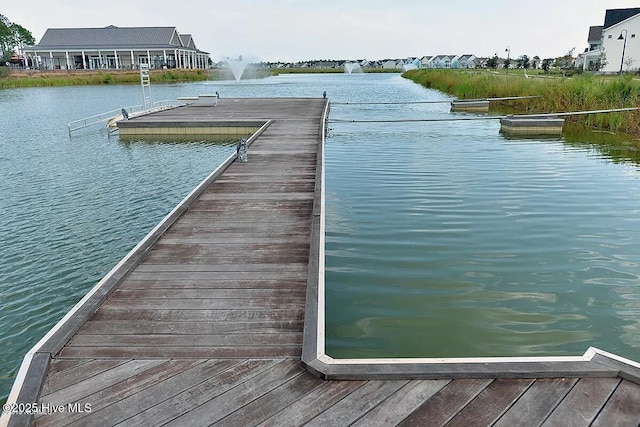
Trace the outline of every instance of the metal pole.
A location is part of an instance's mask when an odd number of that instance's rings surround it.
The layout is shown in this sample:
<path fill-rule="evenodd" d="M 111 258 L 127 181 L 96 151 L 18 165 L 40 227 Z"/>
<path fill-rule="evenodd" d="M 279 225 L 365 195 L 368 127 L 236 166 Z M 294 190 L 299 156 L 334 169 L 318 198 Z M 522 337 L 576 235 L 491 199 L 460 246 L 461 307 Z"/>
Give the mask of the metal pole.
<path fill-rule="evenodd" d="M 624 60 L 624 56 L 625 54 L 627 37 L 628 33 L 626 29 L 623 29 L 621 32 L 620 36 L 618 39 L 619 41 L 622 37 L 622 34 L 624 31 L 625 35 L 623 39 L 624 40 L 622 53 L 621 62 L 620 68 L 619 75 L 622 75 Z"/>
<path fill-rule="evenodd" d="M 507 49 L 505 49 L 508 53 L 507 58 L 507 62 L 506 73 L 508 74 L 510 66 L 510 46 L 507 46 Z"/>

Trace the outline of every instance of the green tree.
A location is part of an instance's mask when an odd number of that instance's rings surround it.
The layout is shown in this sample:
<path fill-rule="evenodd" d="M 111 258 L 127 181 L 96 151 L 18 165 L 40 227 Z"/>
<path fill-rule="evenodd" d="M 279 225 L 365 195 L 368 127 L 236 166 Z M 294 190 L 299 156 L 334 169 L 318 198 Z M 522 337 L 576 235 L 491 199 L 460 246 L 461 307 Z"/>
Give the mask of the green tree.
<path fill-rule="evenodd" d="M 35 39 L 30 31 L 18 24 L 12 22 L 6 17 L 0 14 L 0 54 L 2 57 L 2 65 L 16 52 L 16 48 L 21 54 L 22 48 L 26 45 L 35 44 Z"/>
<path fill-rule="evenodd" d="M 541 66 L 544 72 L 547 73 L 549 72 L 551 66 L 554 62 L 554 59 L 552 58 L 547 58 L 542 61 L 542 65 Z"/>
<path fill-rule="evenodd" d="M 10 28 L 14 37 L 15 42 L 15 46 L 19 46 L 21 49 L 25 45 L 31 45 L 35 44 L 35 39 L 30 31 L 18 24 L 12 23 Z"/>
<path fill-rule="evenodd" d="M 520 68 L 528 69 L 530 66 L 530 58 L 526 55 L 521 55 L 516 61 L 517 67 Z"/>
<path fill-rule="evenodd" d="M 11 43 L 12 37 L 12 33 L 10 27 L 10 22 L 5 16 L 0 14 L 0 53 L 2 56 L 4 58 L 9 50 L 12 48 Z"/>
<path fill-rule="evenodd" d="M 495 55 L 493 57 L 488 59 L 486 63 L 486 67 L 490 69 L 497 69 L 498 65 L 498 57 L 499 56 Z"/>

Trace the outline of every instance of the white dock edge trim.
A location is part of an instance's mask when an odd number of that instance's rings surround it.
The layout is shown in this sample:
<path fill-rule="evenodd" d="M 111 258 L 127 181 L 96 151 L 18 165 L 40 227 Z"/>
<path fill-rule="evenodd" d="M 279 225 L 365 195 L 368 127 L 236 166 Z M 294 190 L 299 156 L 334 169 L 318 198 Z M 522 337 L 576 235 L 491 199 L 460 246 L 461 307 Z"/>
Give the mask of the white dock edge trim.
<path fill-rule="evenodd" d="M 583 356 L 557 356 L 519 357 L 480 357 L 458 358 L 392 358 L 370 359 L 335 359 L 325 354 L 318 359 L 329 365 L 379 365 L 388 364 L 399 365 L 420 364 L 424 365 L 437 364 L 479 364 L 502 363 L 516 363 L 579 362 L 590 361 L 592 357 L 589 356 L 588 350 Z"/>
<path fill-rule="evenodd" d="M 24 357 L 11 390 L 7 399 L 6 404 L 13 405 L 17 403 L 17 399 L 25 379 L 33 358 L 35 345 Z M 7 427 L 11 416 L 9 412 L 2 411 L 0 414 L 0 427 Z M 39 342 L 36 346 L 40 344 Z"/>
<path fill-rule="evenodd" d="M 164 226 L 176 212 L 183 208 L 194 195 L 201 191 L 205 186 L 209 185 L 209 180 L 223 168 L 225 164 L 234 158 L 238 154 L 234 152 L 230 155 L 213 171 L 205 178 L 186 196 L 123 258 L 75 305 L 72 308 L 55 326 L 26 353 L 15 379 L 11 390 L 7 399 L 7 404 L 14 404 L 16 403 L 31 364 L 34 355 L 40 351 L 44 344 L 74 316 L 92 296 L 100 290 L 104 283 L 117 273 L 120 268 L 130 259 L 135 256 L 136 252 L 142 247 L 148 244 L 156 232 Z M 251 136 L 248 141 L 249 146 L 274 120 L 268 120 L 262 125 L 260 129 Z M 9 414 L 3 413 L 0 419 L 0 427 L 5 427 L 9 421 Z"/>
<path fill-rule="evenodd" d="M 640 363 L 623 357 L 594 347 L 590 347 L 585 354 L 585 356 L 589 355 L 589 359 L 590 359 L 597 355 L 600 355 L 619 362 L 630 366 L 634 368 L 640 369 Z"/>
<path fill-rule="evenodd" d="M 326 214 L 325 183 L 325 160 L 326 154 L 325 150 L 326 134 L 326 124 L 328 119 L 329 109 L 329 103 L 328 101 L 323 112 L 322 127 L 322 136 L 321 147 L 322 151 L 320 169 L 321 167 L 321 184 L 320 207 L 319 230 L 318 272 L 317 295 L 318 300 L 317 319 L 317 340 L 316 347 L 317 351 L 316 358 L 320 360 L 325 354 L 325 253 L 325 218 Z"/>

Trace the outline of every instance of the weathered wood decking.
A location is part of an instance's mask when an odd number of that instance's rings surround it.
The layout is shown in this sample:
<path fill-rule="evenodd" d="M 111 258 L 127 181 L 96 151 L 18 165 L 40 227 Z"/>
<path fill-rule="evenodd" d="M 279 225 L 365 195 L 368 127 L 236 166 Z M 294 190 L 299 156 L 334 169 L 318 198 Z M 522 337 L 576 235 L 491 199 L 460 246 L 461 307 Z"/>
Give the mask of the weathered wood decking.
<path fill-rule="evenodd" d="M 354 380 L 325 381 L 307 370 L 301 361 L 308 284 L 318 280 L 309 259 L 318 256 L 319 163 L 322 159 L 322 117 L 326 104 L 323 99 L 222 100 L 217 107 L 198 107 L 198 113 L 233 119 L 274 120 L 249 147 L 249 164 L 234 163 L 215 176 L 170 217 L 177 220 L 166 230 L 162 227 L 151 233 L 150 248 L 140 247 L 102 286 L 109 291 L 97 292 L 59 329 L 34 351 L 19 400 L 64 408 L 64 412 L 35 416 L 36 426 L 159 426 L 163 425 L 298 426 L 446 425 L 451 426 L 515 425 L 584 426 L 637 425 L 640 421 L 640 390 L 636 372 L 603 356 L 589 378 L 485 378 L 465 378 L 464 368 L 454 376 L 405 365 L 385 373 L 355 364 L 328 368 L 323 376 L 354 376 Z M 31 416 L 12 417 L 8 425 L 29 425 Z M 154 120 L 174 115 L 188 110 L 158 112 Z M 314 332 L 305 331 L 305 345 L 314 339 Z M 483 363 L 486 376 L 493 368 Z M 312 342 L 307 354 L 318 350 Z"/>

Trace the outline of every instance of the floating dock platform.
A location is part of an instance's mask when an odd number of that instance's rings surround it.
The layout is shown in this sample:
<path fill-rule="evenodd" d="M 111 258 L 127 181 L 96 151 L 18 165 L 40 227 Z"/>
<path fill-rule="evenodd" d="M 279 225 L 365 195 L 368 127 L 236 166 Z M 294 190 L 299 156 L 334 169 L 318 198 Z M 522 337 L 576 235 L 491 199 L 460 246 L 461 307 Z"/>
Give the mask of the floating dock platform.
<path fill-rule="evenodd" d="M 215 135 L 248 136 L 256 132 L 266 122 L 262 119 L 253 120 L 242 117 L 221 117 L 217 112 L 218 99 L 217 95 L 203 95 L 192 98 L 178 98 L 180 106 L 152 114 L 148 114 L 127 120 L 120 120 L 116 123 L 119 133 L 124 136 L 165 135 Z M 226 104 L 235 102 L 227 99 Z"/>
<path fill-rule="evenodd" d="M 501 119 L 501 132 L 510 134 L 527 135 L 561 135 L 563 130 L 564 119 L 556 116 L 548 115 L 512 115 Z"/>
<path fill-rule="evenodd" d="M 238 163 L 233 154 L 170 213 L 26 355 L 0 421 L 0 426 L 153 426 L 157 425 L 298 426 L 526 425 L 573 426 L 639 425 L 640 419 L 640 364 L 591 348 L 583 356 L 547 358 L 335 360 L 324 353 L 324 130 L 329 105 L 327 99 L 276 99 L 221 99 L 216 107 L 185 107 L 138 117 L 129 121 L 174 125 L 177 111 L 184 121 L 210 120 L 259 123 L 261 128 L 249 139 L 248 163 Z"/>
<path fill-rule="evenodd" d="M 451 102 L 451 111 L 458 112 L 456 111 L 479 112 L 489 112 L 490 101 L 486 99 L 473 99 L 471 100 L 456 100 Z"/>

